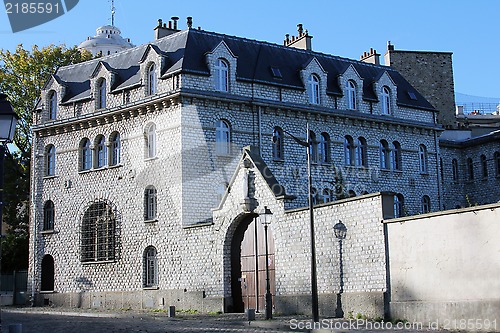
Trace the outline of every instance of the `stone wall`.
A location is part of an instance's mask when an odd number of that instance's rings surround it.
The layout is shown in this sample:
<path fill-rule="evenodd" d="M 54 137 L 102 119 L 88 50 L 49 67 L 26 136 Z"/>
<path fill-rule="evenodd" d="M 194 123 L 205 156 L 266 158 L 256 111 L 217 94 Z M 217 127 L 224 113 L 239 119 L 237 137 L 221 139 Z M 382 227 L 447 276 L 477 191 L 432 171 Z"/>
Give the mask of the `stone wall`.
<path fill-rule="evenodd" d="M 422 322 L 426 328 L 429 322 L 436 323 L 454 330 L 466 330 L 470 331 L 481 330 L 496 331 L 500 320 L 500 287 L 498 257 L 500 246 L 497 237 L 500 231 L 500 204 L 487 205 L 384 221 L 387 228 L 390 289 L 390 312 L 392 318 L 406 319 L 410 322 Z M 496 320 L 496 328 L 490 325 Z M 489 321 L 490 327 L 485 327 Z"/>

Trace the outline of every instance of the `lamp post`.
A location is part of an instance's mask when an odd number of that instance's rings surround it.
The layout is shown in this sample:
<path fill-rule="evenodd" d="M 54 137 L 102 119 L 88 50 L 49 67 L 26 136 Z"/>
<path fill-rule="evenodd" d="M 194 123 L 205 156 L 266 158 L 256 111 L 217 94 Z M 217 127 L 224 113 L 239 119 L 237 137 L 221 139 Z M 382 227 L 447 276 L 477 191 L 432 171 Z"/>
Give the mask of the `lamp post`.
<path fill-rule="evenodd" d="M 268 246 L 268 227 L 271 222 L 272 213 L 266 205 L 263 210 L 259 213 L 259 217 L 260 221 L 264 227 L 265 235 L 265 248 L 266 270 L 266 283 L 265 306 L 265 319 L 272 319 L 272 297 L 270 287 L 269 261 Z M 258 298 L 257 301 L 258 304 Z"/>
<path fill-rule="evenodd" d="M 346 237 L 347 229 L 345 225 L 340 221 L 333 226 L 335 236 L 339 241 L 339 261 L 340 281 L 340 285 L 339 292 L 337 295 L 337 307 L 335 312 L 336 318 L 344 318 L 344 312 L 342 308 L 342 299 L 341 299 L 343 291 L 344 284 L 343 277 L 343 271 L 342 248 L 342 242 Z"/>
<path fill-rule="evenodd" d="M 307 123 L 307 141 L 301 140 L 285 130 L 282 131 L 289 135 L 298 143 L 298 144 L 306 148 L 307 159 L 308 185 L 308 197 L 310 222 L 311 254 L 311 276 L 312 310 L 312 316 L 314 322 L 319 322 L 319 304 L 318 300 L 317 277 L 316 260 L 315 237 L 314 225 L 313 204 L 313 198 L 311 168 L 311 153 L 310 149 L 313 144 L 310 139 L 309 125 Z M 273 137 L 273 142 L 276 142 L 277 138 L 274 134 Z"/>
<path fill-rule="evenodd" d="M 7 95 L 0 93 L 0 282 L 1 280 L 1 249 L 2 241 L 3 203 L 4 172 L 3 167 L 4 162 L 5 146 L 7 142 L 12 142 L 17 122 L 19 118 L 13 109 L 11 103 L 7 99 Z M 1 312 L 0 315 L 0 332 L 2 331 L 1 326 Z M 1 292 L 1 281 L 0 283 L 0 294 Z M 1 305 L 1 295 L 0 297 L 0 307 Z"/>

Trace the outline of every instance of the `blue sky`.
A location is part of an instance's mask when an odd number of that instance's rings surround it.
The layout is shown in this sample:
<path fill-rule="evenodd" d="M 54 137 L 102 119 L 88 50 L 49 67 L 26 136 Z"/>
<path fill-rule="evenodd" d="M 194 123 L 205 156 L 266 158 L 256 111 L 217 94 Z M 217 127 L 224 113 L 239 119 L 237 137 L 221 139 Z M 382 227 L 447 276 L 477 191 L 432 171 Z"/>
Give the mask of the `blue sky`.
<path fill-rule="evenodd" d="M 159 17 L 166 21 L 172 16 L 180 17 L 180 28 L 185 29 L 187 16 L 193 16 L 193 27 L 201 26 L 205 30 L 281 44 L 286 33 L 296 34 L 296 24 L 301 22 L 313 37 L 313 50 L 355 59 L 371 47 L 384 55 L 388 39 L 394 44 L 396 49 L 442 51 L 453 52 L 455 86 L 456 92 L 487 97 L 500 97 L 500 19 L 500 0 L 430 0 L 408 1 L 400 0 L 366 1 L 313 0 L 305 1 L 257 0 L 249 1 L 233 0 L 215 1 L 115 0 L 116 13 L 115 25 L 121 29 L 123 37 L 131 38 L 133 44 L 140 45 L 153 40 L 153 30 Z M 12 33 L 5 10 L 0 13 L 0 48 L 12 50 L 20 43 L 29 48 L 34 44 L 41 46 L 64 43 L 68 46 L 78 44 L 94 34 L 98 26 L 111 23 L 110 0 L 80 0 L 77 6 L 66 14 L 50 22 L 23 32 Z"/>

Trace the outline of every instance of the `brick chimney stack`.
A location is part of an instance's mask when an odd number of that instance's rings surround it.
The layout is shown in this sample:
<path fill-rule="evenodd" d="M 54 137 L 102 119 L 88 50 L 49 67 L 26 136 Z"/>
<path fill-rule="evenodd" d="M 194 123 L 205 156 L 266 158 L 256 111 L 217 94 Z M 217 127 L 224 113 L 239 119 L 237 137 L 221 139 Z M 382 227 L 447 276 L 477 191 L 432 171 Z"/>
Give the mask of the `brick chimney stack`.
<path fill-rule="evenodd" d="M 158 25 L 154 28 L 155 32 L 155 38 L 156 40 L 170 35 L 176 32 L 181 31 L 177 29 L 177 23 L 178 17 L 174 17 L 170 18 L 173 20 L 173 26 L 171 21 L 168 22 L 168 27 L 166 23 L 163 23 L 162 19 L 158 19 Z"/>
<path fill-rule="evenodd" d="M 299 24 L 297 25 L 298 35 L 296 36 L 292 36 L 291 39 L 289 34 L 285 35 L 284 45 L 301 49 L 308 50 L 308 51 L 312 50 L 312 41 L 310 40 L 314 37 L 309 35 L 307 30 L 304 31 L 303 26 L 303 24 Z"/>
<path fill-rule="evenodd" d="M 380 65 L 380 54 L 379 54 L 372 48 L 371 47 L 369 52 L 364 52 L 362 56 L 360 57 L 360 61 L 377 65 Z"/>

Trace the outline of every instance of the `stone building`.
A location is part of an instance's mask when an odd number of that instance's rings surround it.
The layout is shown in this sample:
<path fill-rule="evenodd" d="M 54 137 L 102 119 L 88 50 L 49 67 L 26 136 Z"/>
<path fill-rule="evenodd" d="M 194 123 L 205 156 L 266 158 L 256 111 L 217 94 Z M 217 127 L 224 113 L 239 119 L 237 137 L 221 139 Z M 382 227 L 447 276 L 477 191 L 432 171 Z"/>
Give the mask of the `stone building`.
<path fill-rule="evenodd" d="M 439 126 L 435 109 L 396 69 L 378 64 L 369 56 L 362 62 L 312 51 L 311 37 L 299 24 L 298 36 L 287 36 L 283 46 L 195 29 L 188 17 L 188 28 L 180 31 L 175 24 L 159 22 L 155 30 L 156 39 L 150 43 L 76 65 L 59 68 L 44 87 L 33 127 L 32 204 L 30 270 L 32 295 L 37 302 L 80 307 L 157 308 L 168 306 L 206 311 L 241 311 L 248 307 L 263 309 L 264 268 L 262 227 L 256 217 L 265 205 L 274 213 L 269 238 L 271 285 L 275 310 L 281 313 L 307 313 L 310 293 L 308 199 L 306 152 L 291 136 L 310 142 L 318 256 L 318 285 L 322 315 L 334 314 L 340 288 L 344 288 L 344 312 L 355 311 L 376 317 L 384 314 L 384 299 L 387 288 L 382 219 L 439 210 L 443 205 L 443 182 L 440 170 Z M 339 276 L 339 246 L 332 229 L 337 220 L 343 220 L 350 232 L 344 248 L 344 269 Z"/>

